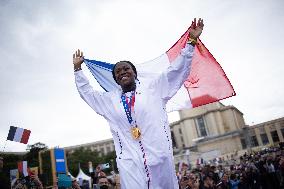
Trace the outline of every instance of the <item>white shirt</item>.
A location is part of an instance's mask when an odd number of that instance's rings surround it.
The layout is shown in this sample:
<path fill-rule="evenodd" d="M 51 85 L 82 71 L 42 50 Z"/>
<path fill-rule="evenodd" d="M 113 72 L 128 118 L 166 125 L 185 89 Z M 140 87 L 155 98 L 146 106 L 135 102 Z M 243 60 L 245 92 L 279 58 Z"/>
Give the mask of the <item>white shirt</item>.
<path fill-rule="evenodd" d="M 181 52 L 181 54 L 169 67 L 166 71 L 161 74 L 151 82 L 147 84 L 137 83 L 135 97 L 135 112 L 136 122 L 142 134 L 140 140 L 135 140 L 131 134 L 131 127 L 126 116 L 121 100 L 122 90 L 118 90 L 109 92 L 99 92 L 94 90 L 90 85 L 88 80 L 85 76 L 82 71 L 75 72 L 75 82 L 80 95 L 89 106 L 97 113 L 103 116 L 109 123 L 115 146 L 117 158 L 116 160 L 120 175 L 121 181 L 121 188 L 138 189 L 177 189 L 178 185 L 175 171 L 172 146 L 171 134 L 166 111 L 166 103 L 177 91 L 181 87 L 188 76 L 190 71 L 191 63 L 194 49 L 191 45 L 187 45 Z"/>

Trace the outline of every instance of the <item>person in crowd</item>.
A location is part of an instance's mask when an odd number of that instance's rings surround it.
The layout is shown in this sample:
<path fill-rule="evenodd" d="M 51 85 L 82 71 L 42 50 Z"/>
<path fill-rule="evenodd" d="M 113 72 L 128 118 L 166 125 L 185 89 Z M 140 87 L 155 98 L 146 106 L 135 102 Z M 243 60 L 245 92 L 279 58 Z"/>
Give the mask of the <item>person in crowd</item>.
<path fill-rule="evenodd" d="M 30 172 L 32 173 L 28 176 L 19 178 L 20 179 L 17 179 L 12 187 L 12 189 L 43 189 L 43 187 L 42 183 L 38 177 L 34 172 Z"/>
<path fill-rule="evenodd" d="M 99 176 L 98 179 L 98 183 L 97 183 L 100 189 L 109 189 L 110 187 L 111 186 L 109 181 L 106 176 Z"/>
<path fill-rule="evenodd" d="M 71 189 L 81 189 L 81 188 L 77 180 L 75 178 L 72 180 L 72 184 Z"/>
<path fill-rule="evenodd" d="M 232 173 L 234 174 L 231 174 L 229 182 L 230 184 L 230 188 L 233 189 L 238 189 L 238 184 L 239 186 L 240 181 L 237 177 L 236 174 Z"/>
<path fill-rule="evenodd" d="M 180 88 L 189 76 L 192 59 L 196 43 L 202 32 L 204 24 L 202 19 L 198 20 L 194 19 L 190 28 L 190 37 L 186 46 L 181 51 L 173 63 L 171 63 L 167 70 L 163 72 L 149 83 L 139 82 L 135 66 L 130 61 L 121 61 L 115 64 L 112 70 L 113 78 L 120 87 L 118 91 L 102 92 L 96 91 L 92 88 L 82 70 L 81 66 L 84 60 L 83 53 L 79 50 L 73 54 L 73 60 L 75 80 L 78 91 L 83 100 L 97 113 L 103 116 L 109 123 L 115 146 L 117 158 L 117 164 L 121 177 L 121 188 L 141 189 L 148 188 L 178 189 L 178 183 L 175 175 L 172 144 L 168 119 L 165 109 L 168 100 L 172 98 Z"/>
<path fill-rule="evenodd" d="M 106 175 L 102 170 L 100 166 L 101 165 L 98 165 L 95 170 L 95 172 L 92 172 L 91 175 L 92 180 L 92 184 L 94 184 L 98 182 L 98 177 L 102 176 L 106 176 Z"/>
<path fill-rule="evenodd" d="M 229 178 L 227 173 L 224 173 L 223 176 L 222 176 L 220 181 L 218 181 L 220 182 L 216 184 L 217 189 L 230 189 L 230 185 Z"/>
<path fill-rule="evenodd" d="M 206 174 L 205 176 L 204 174 L 203 181 L 200 188 L 203 189 L 214 189 L 214 182 L 213 178 L 210 174 Z"/>
<path fill-rule="evenodd" d="M 121 188 L 120 185 L 120 175 L 119 174 L 115 174 L 114 177 L 114 189 L 120 189 Z"/>

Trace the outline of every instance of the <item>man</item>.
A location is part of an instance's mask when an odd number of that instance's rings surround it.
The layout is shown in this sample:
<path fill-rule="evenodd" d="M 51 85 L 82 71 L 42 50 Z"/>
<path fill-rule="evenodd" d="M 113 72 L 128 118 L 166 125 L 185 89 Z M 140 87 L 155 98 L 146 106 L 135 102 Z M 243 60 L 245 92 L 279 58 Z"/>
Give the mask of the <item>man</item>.
<path fill-rule="evenodd" d="M 98 184 L 100 189 L 108 189 L 110 186 L 110 184 L 107 178 L 108 177 L 103 176 L 99 176 L 98 179 Z"/>
<path fill-rule="evenodd" d="M 214 187 L 214 181 L 211 175 L 210 174 L 206 174 L 203 178 L 203 185 L 202 183 L 201 189 L 213 189 Z"/>

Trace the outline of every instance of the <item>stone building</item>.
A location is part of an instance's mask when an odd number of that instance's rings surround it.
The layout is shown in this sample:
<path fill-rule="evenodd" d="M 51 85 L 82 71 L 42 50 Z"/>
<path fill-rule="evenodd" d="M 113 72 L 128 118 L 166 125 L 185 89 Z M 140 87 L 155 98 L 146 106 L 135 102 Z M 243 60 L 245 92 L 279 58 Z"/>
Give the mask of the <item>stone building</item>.
<path fill-rule="evenodd" d="M 222 158 L 229 159 L 242 154 L 247 151 L 256 150 L 269 146 L 277 145 L 279 142 L 283 142 L 284 126 L 284 117 L 255 125 L 250 126 L 246 125 L 243 117 L 243 113 L 233 106 L 225 106 L 219 102 L 214 103 L 188 110 L 179 111 L 180 116 L 180 120 L 171 124 L 171 131 L 175 156 L 175 162 L 177 163 L 181 161 L 194 163 L 200 157 L 206 160 L 211 160 L 215 158 Z"/>
<path fill-rule="evenodd" d="M 194 163 L 196 159 L 201 157 L 206 160 L 214 159 L 218 157 L 229 158 L 243 153 L 250 150 L 257 150 L 267 146 L 276 145 L 280 142 L 283 142 L 284 128 L 284 117 L 251 126 L 246 125 L 243 117 L 243 113 L 234 106 L 226 106 L 219 102 L 217 102 L 192 109 L 179 111 L 180 119 L 175 122 L 170 124 L 175 160 L 176 164 L 181 161 Z M 110 152 L 115 151 L 112 138 L 104 140 L 90 143 L 67 147 L 65 149 L 72 152 L 72 150 L 80 147 L 89 148 L 98 151 L 101 155 L 105 155 Z"/>
<path fill-rule="evenodd" d="M 85 149 L 89 149 L 93 151 L 97 151 L 99 154 L 100 155 L 105 155 L 111 152 L 115 151 L 114 142 L 113 144 L 113 139 L 111 138 L 112 139 L 108 139 L 94 142 L 90 143 L 82 144 L 73 146 L 65 147 L 64 149 L 70 153 L 71 153 L 76 149 L 83 147 Z"/>

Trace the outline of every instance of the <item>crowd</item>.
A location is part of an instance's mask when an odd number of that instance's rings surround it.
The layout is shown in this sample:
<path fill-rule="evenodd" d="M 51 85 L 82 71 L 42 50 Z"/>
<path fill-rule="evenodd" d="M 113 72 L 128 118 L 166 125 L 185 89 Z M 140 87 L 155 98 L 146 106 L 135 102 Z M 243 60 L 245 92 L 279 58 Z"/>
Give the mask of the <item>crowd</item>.
<path fill-rule="evenodd" d="M 92 183 L 87 182 L 87 180 L 83 180 L 82 182 L 78 182 L 75 178 L 72 179 L 70 187 L 66 187 L 58 186 L 58 177 L 57 180 L 56 185 L 51 188 L 54 189 L 91 189 L 89 188 L 98 189 L 120 189 L 119 180 L 119 175 L 114 175 L 110 178 L 101 170 L 99 166 L 95 170 L 94 174 L 91 174 L 92 179 Z M 14 180 L 11 184 L 11 188 L 14 189 L 44 189 L 44 187 L 38 176 L 38 175 L 33 172 L 29 172 L 29 176 L 24 177 L 23 175 L 18 176 L 21 178 Z M 90 187 L 90 185 L 92 186 L 94 187 Z"/>
<path fill-rule="evenodd" d="M 197 165 L 190 170 L 188 165 L 184 164 L 178 174 L 178 177 L 180 189 L 280 189 L 284 188 L 284 152 L 279 148 L 269 148 L 261 151 L 255 152 L 248 154 L 246 153 L 238 159 L 229 164 L 225 162 L 219 165 L 214 164 Z M 120 189 L 120 180 L 119 175 L 113 174 L 111 176 L 107 176 L 98 166 L 95 172 L 91 174 L 92 180 L 91 186 L 92 185 L 94 189 Z M 12 189 L 43 189 L 43 186 L 37 175 L 30 175 L 29 180 L 25 179 L 19 179 L 13 183 Z M 73 178 L 71 189 L 90 189 L 89 184 L 84 182 L 81 185 Z M 60 189 L 56 185 L 54 189 Z"/>
<path fill-rule="evenodd" d="M 249 154 L 245 154 L 239 158 L 239 160 L 234 163 L 230 165 L 202 165 L 204 166 L 199 165 L 195 168 L 191 170 L 187 170 L 187 166 L 183 167 L 182 173 L 179 177 L 179 183 L 181 189 L 277 189 L 284 188 L 284 152 L 278 148 L 270 148 L 260 151 Z"/>

